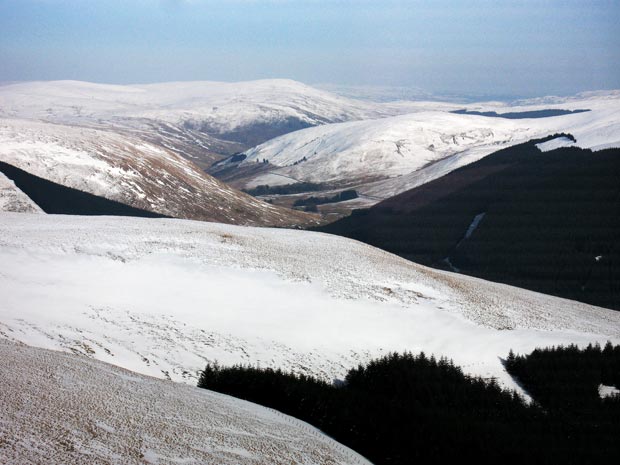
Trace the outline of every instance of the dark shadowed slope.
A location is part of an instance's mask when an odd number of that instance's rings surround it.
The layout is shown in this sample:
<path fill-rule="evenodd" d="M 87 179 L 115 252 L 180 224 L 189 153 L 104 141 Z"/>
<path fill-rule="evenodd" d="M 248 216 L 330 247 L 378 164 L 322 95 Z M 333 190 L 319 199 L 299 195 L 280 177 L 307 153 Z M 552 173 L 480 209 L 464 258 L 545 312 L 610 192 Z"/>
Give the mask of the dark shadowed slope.
<path fill-rule="evenodd" d="M 505 149 L 429 183 L 382 202 L 368 210 L 357 211 L 351 216 L 326 226 L 321 230 L 361 240 L 420 263 L 606 307 L 620 309 L 620 255 L 618 242 L 620 229 L 620 149 L 611 149 L 594 152 L 573 147 L 541 152 L 536 146 L 537 140 Z"/>
<path fill-rule="evenodd" d="M 164 215 L 136 208 L 111 200 L 74 189 L 37 177 L 11 165 L 0 161 L 0 172 L 4 173 L 22 191 L 40 207 L 44 212 L 52 214 L 93 215 L 132 216 L 139 217 L 164 218 Z"/>

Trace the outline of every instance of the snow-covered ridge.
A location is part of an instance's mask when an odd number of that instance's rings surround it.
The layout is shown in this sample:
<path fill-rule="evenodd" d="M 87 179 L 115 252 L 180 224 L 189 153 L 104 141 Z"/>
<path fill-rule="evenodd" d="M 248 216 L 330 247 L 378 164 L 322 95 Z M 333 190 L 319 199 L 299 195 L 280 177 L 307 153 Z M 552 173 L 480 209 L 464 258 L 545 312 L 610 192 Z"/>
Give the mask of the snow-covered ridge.
<path fill-rule="evenodd" d="M 211 215 L 181 215 L 170 213 L 178 210 L 192 188 L 185 185 L 180 191 L 161 186 L 139 186 L 144 192 L 140 192 L 125 173 L 115 171 L 83 177 L 86 166 L 76 167 L 74 156 L 67 157 L 63 140 L 65 131 L 71 150 L 90 150 L 86 158 L 97 158 L 108 149 L 124 154 L 141 144 L 141 149 L 160 152 L 162 158 L 183 156 L 204 169 L 225 157 L 280 134 L 304 127 L 345 121 L 382 118 L 432 108 L 456 109 L 453 104 L 408 102 L 379 103 L 348 99 L 290 80 L 275 79 L 235 83 L 213 82 L 179 82 L 122 86 L 73 81 L 27 82 L 0 85 L 0 124 L 26 126 L 29 121 L 37 133 L 53 132 L 57 147 L 40 147 L 38 158 L 47 157 L 49 163 L 62 168 L 62 161 L 69 162 L 77 171 L 63 170 L 71 188 L 80 183 L 86 191 L 92 193 L 104 191 L 116 197 L 130 197 L 133 205 L 148 209 L 159 208 L 158 212 L 175 216 L 212 219 L 231 222 L 232 210 L 219 215 L 221 206 L 211 205 L 206 199 L 196 199 L 196 204 L 209 206 Z M 28 143 L 28 150 L 41 141 L 39 135 L 24 129 L 13 131 L 0 142 L 5 154 L 10 149 L 22 150 L 13 154 L 13 160 L 18 155 L 22 164 L 28 164 L 31 154 L 23 153 L 22 141 Z M 293 221 L 282 221 L 274 212 L 277 208 L 254 203 L 252 207 L 263 213 L 245 224 L 261 224 L 260 216 L 267 218 L 262 224 L 279 225 L 299 225 L 310 221 L 307 216 L 291 213 Z M 177 205 L 161 208 L 162 198 Z M 58 177 L 47 170 L 50 180 L 58 182 Z M 161 189 L 154 196 L 148 190 L 152 188 Z M 57 156 L 61 158 L 58 162 L 50 161 Z M 84 138 L 81 145 L 76 135 Z M 245 198 L 242 203 L 252 202 Z"/>
<path fill-rule="evenodd" d="M 572 98 L 554 98 L 507 103 L 489 102 L 462 105 L 448 102 L 373 102 L 346 98 L 290 80 L 274 79 L 236 83 L 210 82 L 182 82 L 121 86 L 72 81 L 28 82 L 0 86 L 0 117 L 50 122 L 93 130 L 97 129 L 140 140 L 169 152 L 184 156 L 206 168 L 221 158 L 278 134 L 293 131 L 250 150 L 245 165 L 266 159 L 270 162 L 267 172 L 255 169 L 252 175 L 241 170 L 240 179 L 232 178 L 237 186 L 249 188 L 262 184 L 276 185 L 305 181 L 355 187 L 362 196 L 355 203 L 371 204 L 427 182 L 506 146 L 557 132 L 571 132 L 580 146 L 596 149 L 620 145 L 620 92 L 586 93 Z M 463 108 L 474 111 L 518 112 L 553 108 L 570 110 L 589 109 L 584 113 L 537 119 L 512 120 L 450 113 Z"/>
<path fill-rule="evenodd" d="M 563 105 L 570 104 L 574 102 L 580 102 L 584 100 L 596 99 L 600 100 L 611 99 L 616 99 L 620 98 L 620 90 L 594 90 L 581 92 L 575 95 L 563 96 L 547 96 L 516 100 L 511 105 L 515 107 L 524 106 L 531 106 L 535 105 L 547 107 L 550 105 L 554 105 L 558 104 Z"/>
<path fill-rule="evenodd" d="M 490 153 L 499 146 L 524 140 L 537 132 L 517 126 L 510 120 L 458 115 L 447 112 L 421 112 L 376 120 L 350 122 L 320 126 L 295 132 L 276 138 L 246 152 L 246 164 L 265 159 L 275 168 L 273 173 L 288 176 L 289 180 L 283 179 L 282 184 L 291 183 L 290 178 L 313 182 L 349 183 L 394 177 L 413 172 L 433 162 L 465 150 L 482 146 Z M 250 185 L 265 184 L 259 175 Z"/>
<path fill-rule="evenodd" d="M 249 363 L 313 374 L 329 380 L 343 376 L 349 368 L 390 351 L 419 350 L 450 357 L 468 373 L 495 377 L 508 386 L 514 385 L 499 361 L 512 349 L 523 354 L 541 345 L 620 341 L 620 313 L 494 283 L 426 268 L 366 245 L 350 240 L 325 234 L 291 230 L 251 228 L 177 220 L 156 220 L 102 217 L 92 218 L 0 213 L 0 336 L 42 347 L 77 352 L 142 373 L 193 383 L 206 362 L 217 360 L 222 364 Z"/>
<path fill-rule="evenodd" d="M 375 103 L 349 99 L 293 81 L 284 79 L 272 79 L 235 83 L 202 81 L 192 82 L 177 82 L 124 86 L 72 81 L 27 82 L 0 86 L 0 116 L 82 124 L 88 121 L 128 119 L 145 119 L 175 123 L 193 123 L 201 125 L 208 132 L 223 134 L 245 126 L 261 123 L 276 123 L 293 119 L 312 125 L 332 122 L 376 118 L 415 111 L 421 105 L 413 103 Z"/>
<path fill-rule="evenodd" d="M 0 390 L 0 463 L 61 463 L 65 464 L 106 463 L 134 463 L 163 464 L 194 463 L 217 465 L 247 463 L 268 465 L 298 463 L 322 465 L 369 464 L 363 457 L 329 438 L 308 424 L 261 406 L 206 390 L 147 377 L 81 356 L 33 348 L 0 340 L 0 382 L 3 386 Z"/>

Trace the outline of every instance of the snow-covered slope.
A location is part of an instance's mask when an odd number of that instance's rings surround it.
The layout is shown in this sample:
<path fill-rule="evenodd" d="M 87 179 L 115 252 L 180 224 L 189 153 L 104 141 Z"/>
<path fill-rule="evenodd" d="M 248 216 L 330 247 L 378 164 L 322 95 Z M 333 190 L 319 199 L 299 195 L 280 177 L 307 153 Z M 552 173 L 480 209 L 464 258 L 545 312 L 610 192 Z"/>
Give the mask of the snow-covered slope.
<path fill-rule="evenodd" d="M 264 184 L 275 185 L 305 181 L 332 184 L 336 187 L 355 186 L 363 196 L 358 202 L 371 204 L 438 177 L 460 166 L 474 161 L 502 147 L 555 132 L 572 132 L 579 146 L 597 149 L 620 144 L 620 92 L 582 94 L 572 98 L 548 98 L 507 104 L 496 102 L 463 105 L 441 102 L 373 102 L 346 98 L 293 81 L 276 79 L 234 83 L 210 82 L 184 82 L 121 86 L 71 81 L 27 82 L 0 86 L 0 117 L 48 122 L 92 130 L 100 130 L 143 141 L 148 145 L 188 158 L 204 169 L 226 154 L 231 154 L 259 143 L 263 144 L 250 150 L 237 179 L 228 171 L 225 178 L 241 188 Z M 475 111 L 515 112 L 545 109 L 589 109 L 593 111 L 555 117 L 517 120 L 449 113 L 460 108 Z M 269 160 L 269 167 L 259 166 L 255 161 Z M 247 170 L 253 162 L 256 169 Z"/>
<path fill-rule="evenodd" d="M 520 112 L 554 108 L 570 110 L 587 109 L 592 111 L 544 118 L 511 119 L 452 113 L 445 111 L 426 111 L 376 120 L 350 122 L 310 128 L 275 138 L 246 152 L 247 158 L 242 164 L 250 164 L 267 159 L 271 168 L 270 173 L 260 173 L 245 180 L 245 186 L 252 187 L 263 184 L 280 185 L 302 181 L 333 184 L 337 186 L 357 186 L 360 192 L 370 197 L 370 203 L 389 197 L 441 176 L 454 169 L 477 160 L 501 148 L 530 139 L 560 132 L 569 132 L 576 137 L 578 146 L 595 150 L 620 145 L 620 92 L 611 92 L 606 94 L 593 94 L 548 105 L 509 106 L 496 103 L 468 105 L 468 110 L 506 112 Z"/>
<path fill-rule="evenodd" d="M 21 190 L 15 186 L 14 182 L 9 179 L 0 172 L 0 212 L 43 213 L 39 206 L 35 203 L 25 194 Z"/>
<path fill-rule="evenodd" d="M 420 266 L 364 244 L 331 235 L 293 230 L 251 228 L 189 221 L 101 217 L 92 218 L 4 213 L 0 215 L 0 336 L 37 346 L 77 352 L 145 374 L 194 383 L 196 374 L 209 361 L 218 360 L 221 364 L 249 363 L 313 374 L 329 380 L 343 376 L 349 368 L 389 351 L 418 350 L 450 357 L 468 373 L 498 377 L 505 385 L 514 386 L 499 360 L 512 349 L 523 354 L 537 346 L 571 342 L 620 341 L 620 313 Z"/>
<path fill-rule="evenodd" d="M 86 357 L 39 349 L 0 340 L 0 462 L 15 464 L 39 463 L 70 464 L 138 463 L 143 464 L 211 464 L 215 465 L 244 463 L 272 465 L 298 463 L 322 465 L 369 464 L 361 456 L 324 435 L 310 425 L 275 411 L 247 402 L 201 389 L 142 376 Z"/>
<path fill-rule="evenodd" d="M 328 125 L 311 128 L 282 136 L 248 151 L 246 164 L 265 159 L 273 166 L 281 167 L 270 173 L 282 176 L 281 184 L 292 183 L 290 178 L 319 183 L 358 183 L 362 181 L 388 178 L 415 171 L 432 162 L 472 147 L 485 146 L 490 152 L 500 145 L 528 138 L 527 130 L 517 127 L 512 120 L 457 115 L 447 112 L 420 112 L 413 114 L 381 119 Z M 260 176 L 252 181 L 251 185 L 268 184 Z"/>
<path fill-rule="evenodd" d="M 235 190 L 205 173 L 188 160 L 172 151 L 128 134 L 73 126 L 23 120 L 0 119 L 0 160 L 40 177 L 63 185 L 143 209 L 174 217 L 257 225 L 288 226 L 306 224 L 313 221 L 309 215 L 280 208 L 258 200 Z"/>

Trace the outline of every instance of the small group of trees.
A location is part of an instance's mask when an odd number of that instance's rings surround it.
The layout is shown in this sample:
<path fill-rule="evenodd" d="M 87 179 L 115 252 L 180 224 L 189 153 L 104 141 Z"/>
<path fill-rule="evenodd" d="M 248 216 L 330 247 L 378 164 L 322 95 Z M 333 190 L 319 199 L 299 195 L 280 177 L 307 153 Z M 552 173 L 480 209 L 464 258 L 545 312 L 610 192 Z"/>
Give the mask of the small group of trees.
<path fill-rule="evenodd" d="M 317 205 L 340 202 L 354 199 L 358 197 L 357 191 L 352 189 L 348 190 L 345 190 L 330 197 L 317 197 L 313 196 L 302 199 L 298 199 L 293 203 L 293 207 L 315 207 L 315 211 Z"/>
<path fill-rule="evenodd" d="M 260 185 L 252 189 L 247 189 L 243 191 L 251 196 L 274 195 L 286 195 L 317 191 L 322 189 L 322 185 L 308 182 L 299 182 L 285 185 L 272 186 L 268 185 Z"/>

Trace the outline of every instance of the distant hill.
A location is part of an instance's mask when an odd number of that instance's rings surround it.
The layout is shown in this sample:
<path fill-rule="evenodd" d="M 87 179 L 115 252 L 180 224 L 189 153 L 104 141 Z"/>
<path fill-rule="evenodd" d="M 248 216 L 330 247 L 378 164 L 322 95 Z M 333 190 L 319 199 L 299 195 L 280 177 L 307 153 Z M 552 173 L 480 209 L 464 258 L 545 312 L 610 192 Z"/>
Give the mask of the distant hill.
<path fill-rule="evenodd" d="M 93 127 L 132 134 L 152 143 L 174 151 L 204 168 L 223 158 L 283 134 L 303 128 L 328 123 L 385 117 L 414 111 L 420 105 L 413 102 L 368 102 L 346 98 L 287 79 L 268 79 L 248 82 L 214 82 L 206 81 L 124 85 L 101 84 L 77 81 L 45 81 L 19 82 L 0 85 L 0 118 L 17 118 L 84 127 Z M 458 108 L 451 104 L 450 109 Z"/>
<path fill-rule="evenodd" d="M 535 145 L 553 138 L 547 137 L 504 149 L 433 181 L 382 202 L 367 210 L 357 210 L 350 216 L 319 229 L 357 239 L 422 264 L 455 271 L 499 282 L 614 309 L 620 309 L 620 149 L 592 150 L 569 147 L 543 152 Z"/>

